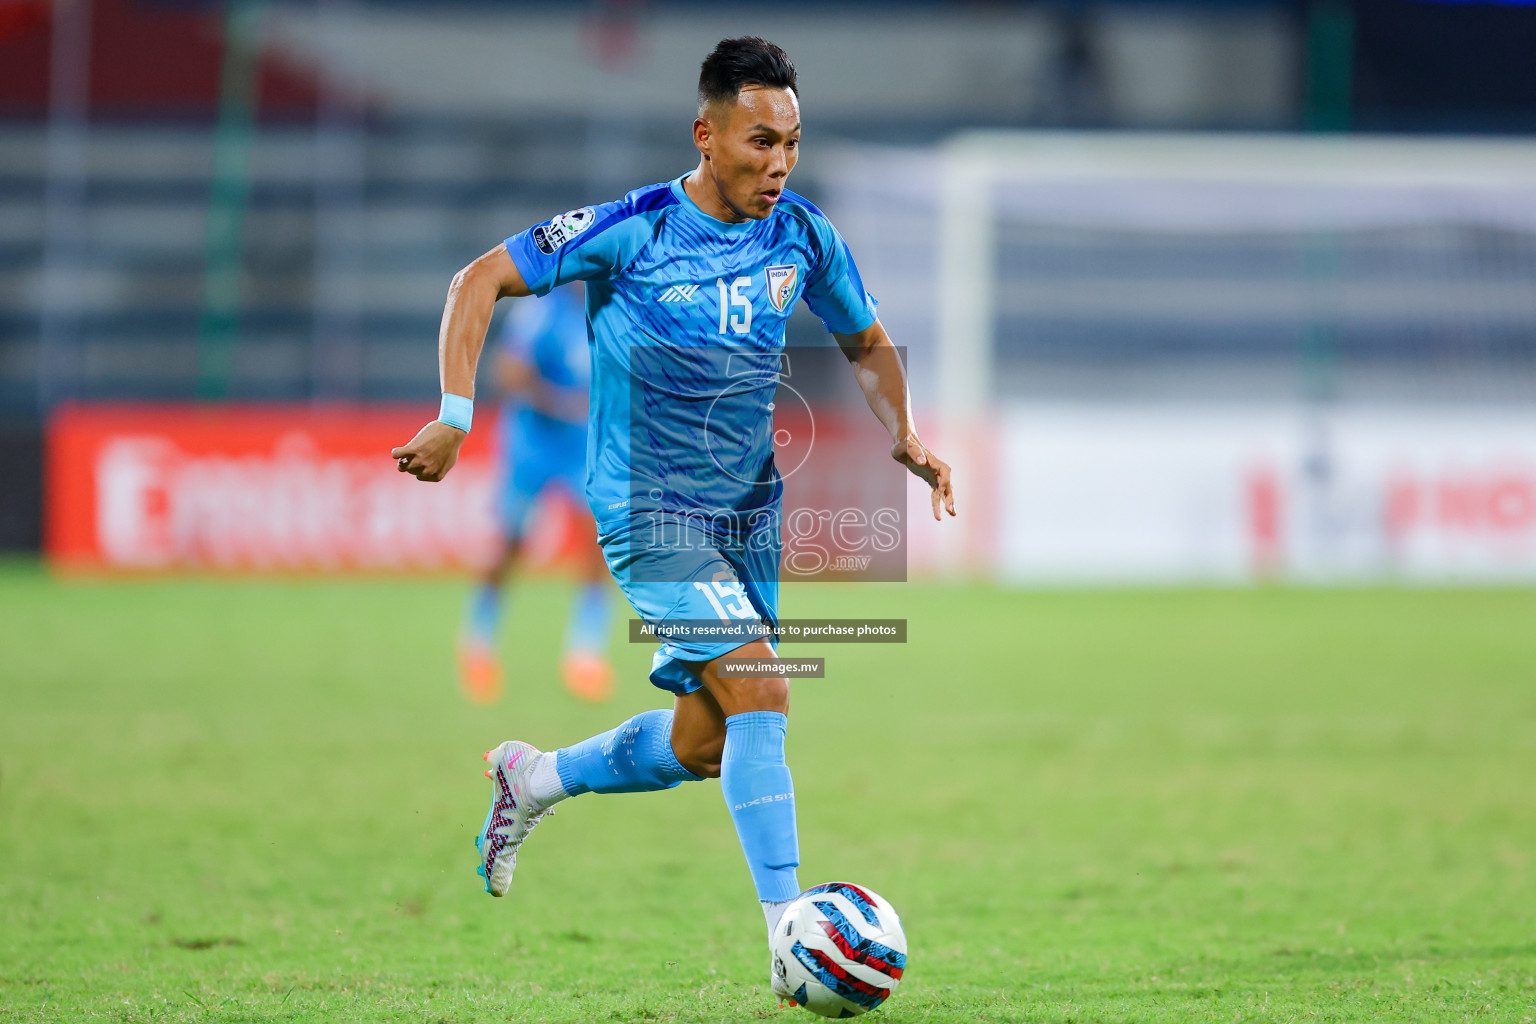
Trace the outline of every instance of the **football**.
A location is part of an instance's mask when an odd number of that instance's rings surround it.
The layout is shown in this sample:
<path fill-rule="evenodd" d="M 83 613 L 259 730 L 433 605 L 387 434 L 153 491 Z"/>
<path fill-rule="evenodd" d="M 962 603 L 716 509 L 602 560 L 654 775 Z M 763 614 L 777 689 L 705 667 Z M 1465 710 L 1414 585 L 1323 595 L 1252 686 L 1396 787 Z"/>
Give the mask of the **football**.
<path fill-rule="evenodd" d="M 778 995 L 823 1017 L 838 1018 L 856 1017 L 882 1004 L 895 989 L 905 970 L 907 945 L 900 919 L 891 904 L 868 888 L 845 882 L 832 882 L 812 887 L 799 895 L 786 910 L 772 936 L 772 987 Z"/>

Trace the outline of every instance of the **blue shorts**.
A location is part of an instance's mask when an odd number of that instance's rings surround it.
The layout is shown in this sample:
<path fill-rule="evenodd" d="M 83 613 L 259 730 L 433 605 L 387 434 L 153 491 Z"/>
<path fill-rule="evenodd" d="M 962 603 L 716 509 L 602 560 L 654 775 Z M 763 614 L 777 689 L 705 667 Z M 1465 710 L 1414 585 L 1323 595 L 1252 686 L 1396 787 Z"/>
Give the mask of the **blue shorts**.
<path fill-rule="evenodd" d="M 710 661 L 770 633 L 762 624 L 776 626 L 778 619 L 779 562 L 781 550 L 780 521 L 776 511 L 749 524 L 728 525 L 695 516 L 662 511 L 637 511 L 601 531 L 598 540 L 613 577 L 641 619 L 655 627 L 664 640 L 654 657 L 649 679 L 656 686 L 679 695 L 694 691 L 702 685 L 685 664 Z M 722 622 L 732 638 L 680 636 L 666 625 L 706 624 Z"/>
<path fill-rule="evenodd" d="M 541 427 L 520 417 L 511 417 L 512 422 L 502 432 L 502 470 L 496 505 L 498 523 L 504 536 L 515 540 L 525 536 L 531 524 L 531 517 L 543 492 L 552 485 L 564 488 L 578 509 L 584 509 L 586 431 L 584 426 Z"/>

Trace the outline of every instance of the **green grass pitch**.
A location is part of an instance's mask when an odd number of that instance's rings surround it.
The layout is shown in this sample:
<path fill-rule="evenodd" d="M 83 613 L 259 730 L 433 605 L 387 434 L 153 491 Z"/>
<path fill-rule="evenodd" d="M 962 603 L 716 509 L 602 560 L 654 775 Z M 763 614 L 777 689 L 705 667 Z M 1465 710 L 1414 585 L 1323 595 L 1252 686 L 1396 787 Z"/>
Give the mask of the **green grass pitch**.
<path fill-rule="evenodd" d="M 1536 998 L 1536 592 L 1462 590 L 1012 592 L 974 584 L 793 587 L 784 596 L 788 616 L 906 616 L 906 646 L 798 646 L 787 653 L 826 655 L 829 678 L 796 683 L 788 745 L 799 802 L 804 884 L 843 877 L 875 887 L 902 911 L 912 950 L 907 979 L 873 1021 L 1532 1021 Z M 569 586 L 536 583 L 517 593 L 505 645 L 515 657 L 508 699 L 492 710 L 467 706 L 454 689 L 450 653 L 463 587 L 447 581 L 55 581 L 26 562 L 0 567 L 0 1021 L 811 1021 L 769 997 L 761 915 L 716 782 L 661 793 L 574 799 L 530 838 L 509 899 L 482 894 L 471 841 L 488 804 L 480 752 L 508 736 L 550 746 L 579 739 L 663 701 L 643 680 L 650 648 L 622 645 L 620 697 L 599 708 L 568 699 L 553 674 Z"/>

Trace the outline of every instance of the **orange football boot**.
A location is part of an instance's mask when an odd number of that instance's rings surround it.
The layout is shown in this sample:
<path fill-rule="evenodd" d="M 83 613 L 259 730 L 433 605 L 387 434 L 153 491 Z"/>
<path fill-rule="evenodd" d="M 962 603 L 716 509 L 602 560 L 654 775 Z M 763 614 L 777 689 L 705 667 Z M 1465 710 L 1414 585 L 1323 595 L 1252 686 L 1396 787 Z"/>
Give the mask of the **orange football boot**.
<path fill-rule="evenodd" d="M 494 648 L 484 643 L 472 641 L 461 641 L 458 650 L 459 679 L 462 691 L 471 702 L 482 705 L 492 705 L 500 699 L 503 688 L 503 677 L 502 668 Z"/>
<path fill-rule="evenodd" d="M 606 701 L 613 695 L 614 675 L 613 669 L 602 655 L 588 651 L 574 650 L 567 653 L 562 660 L 561 669 L 566 688 L 579 699 L 594 703 Z"/>

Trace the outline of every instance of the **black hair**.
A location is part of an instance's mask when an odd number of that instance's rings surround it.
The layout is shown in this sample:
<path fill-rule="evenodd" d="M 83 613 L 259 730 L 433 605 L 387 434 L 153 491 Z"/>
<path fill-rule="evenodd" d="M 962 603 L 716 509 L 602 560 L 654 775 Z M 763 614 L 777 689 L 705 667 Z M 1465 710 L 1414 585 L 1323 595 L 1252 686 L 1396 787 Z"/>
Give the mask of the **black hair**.
<path fill-rule="evenodd" d="M 798 94 L 796 70 L 788 55 L 778 46 L 760 37 L 747 36 L 722 40 L 702 63 L 698 88 L 698 98 L 701 106 L 721 101 L 733 102 L 744 86 L 759 86 L 792 90 Z"/>

